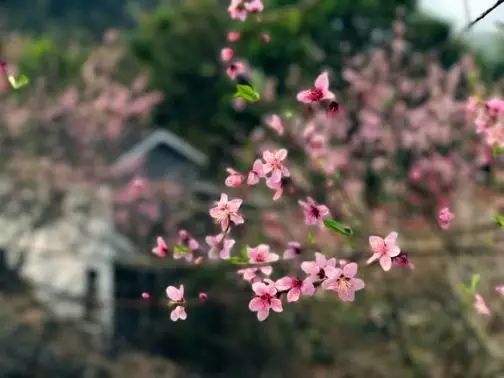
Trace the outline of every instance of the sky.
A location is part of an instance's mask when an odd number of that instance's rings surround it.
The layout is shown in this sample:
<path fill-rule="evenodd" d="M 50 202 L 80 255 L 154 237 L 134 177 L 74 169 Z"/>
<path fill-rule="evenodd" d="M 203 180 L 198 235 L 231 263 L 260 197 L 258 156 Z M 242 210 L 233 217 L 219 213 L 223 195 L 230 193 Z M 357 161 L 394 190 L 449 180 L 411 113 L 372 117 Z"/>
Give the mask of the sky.
<path fill-rule="evenodd" d="M 464 25 L 468 23 L 464 5 L 464 1 L 467 1 L 470 13 L 470 18 L 474 19 L 487 9 L 497 2 L 494 0 L 420 0 L 420 5 L 422 9 L 429 13 L 452 22 L 456 30 L 462 29 Z M 475 26 L 474 31 L 477 32 L 489 32 L 497 30 L 496 21 L 500 21 L 504 24 L 504 4 L 501 5 L 483 20 Z"/>

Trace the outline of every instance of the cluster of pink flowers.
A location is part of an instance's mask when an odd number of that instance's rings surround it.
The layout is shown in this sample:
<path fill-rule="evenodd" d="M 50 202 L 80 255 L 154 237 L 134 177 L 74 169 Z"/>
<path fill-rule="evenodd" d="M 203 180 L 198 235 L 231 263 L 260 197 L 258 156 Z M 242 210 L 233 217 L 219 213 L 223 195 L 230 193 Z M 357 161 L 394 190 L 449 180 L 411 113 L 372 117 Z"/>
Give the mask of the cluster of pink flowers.
<path fill-rule="evenodd" d="M 260 13 L 264 10 L 264 6 L 261 0 L 252 0 L 248 1 L 242 0 L 231 0 L 230 4 L 228 8 L 228 12 L 231 18 L 235 20 L 244 21 L 247 19 L 248 14 L 256 14 Z"/>
<path fill-rule="evenodd" d="M 484 102 L 480 101 L 472 97 L 468 100 L 467 109 L 468 111 L 475 119 L 476 132 L 482 135 L 486 143 L 491 147 L 504 148 L 504 100 L 495 98 Z"/>

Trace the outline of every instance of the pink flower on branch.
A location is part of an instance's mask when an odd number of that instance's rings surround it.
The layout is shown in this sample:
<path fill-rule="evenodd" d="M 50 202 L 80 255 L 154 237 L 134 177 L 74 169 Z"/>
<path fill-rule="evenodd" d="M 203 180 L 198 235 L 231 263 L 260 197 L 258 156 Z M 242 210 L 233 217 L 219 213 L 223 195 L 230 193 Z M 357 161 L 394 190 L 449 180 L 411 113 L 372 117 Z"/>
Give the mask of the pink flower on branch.
<path fill-rule="evenodd" d="M 398 233 L 396 232 L 389 233 L 385 239 L 378 236 L 370 236 L 369 241 L 373 255 L 368 259 L 367 264 L 369 264 L 379 259 L 379 262 L 384 271 L 389 271 L 392 266 L 392 258 L 398 256 L 401 252 L 400 248 L 396 244 Z"/>
<path fill-rule="evenodd" d="M 297 95 L 297 100 L 304 103 L 315 103 L 324 100 L 334 100 L 335 96 L 329 89 L 329 81 L 327 72 L 324 72 L 319 75 L 315 81 L 313 88 L 299 92 Z"/>
<path fill-rule="evenodd" d="M 290 173 L 283 163 L 286 158 L 288 154 L 287 149 L 281 149 L 275 152 L 272 152 L 268 150 L 264 151 L 263 156 L 264 163 L 263 167 L 263 171 L 265 175 L 271 174 L 268 180 L 272 183 L 277 183 L 281 181 L 282 177 L 290 177 Z"/>
<path fill-rule="evenodd" d="M 259 273 L 260 273 L 265 276 L 268 277 L 270 276 L 273 270 L 272 266 L 266 265 L 266 266 L 247 268 L 241 269 L 236 272 L 240 275 L 241 275 L 244 280 L 250 282 L 254 282 L 260 279 L 259 277 Z"/>
<path fill-rule="evenodd" d="M 292 241 L 294 242 L 289 242 L 288 245 L 287 249 L 284 251 L 283 255 L 283 259 L 292 259 L 297 257 L 301 255 L 302 251 L 300 243 L 298 242 Z"/>
<path fill-rule="evenodd" d="M 156 245 L 152 250 L 153 253 L 159 257 L 166 257 L 169 251 L 168 247 L 166 243 L 162 237 L 158 236 L 156 240 Z"/>
<path fill-rule="evenodd" d="M 226 63 L 230 61 L 234 58 L 234 53 L 233 49 L 227 47 L 220 50 L 220 58 L 222 62 Z"/>
<path fill-rule="evenodd" d="M 189 251 L 180 252 L 175 249 L 173 254 L 173 258 L 176 259 L 184 258 L 188 261 L 192 261 L 192 253 L 199 248 L 199 244 L 192 236 L 187 230 L 180 230 L 178 233 L 178 237 L 177 244 L 180 245 L 185 246 Z"/>
<path fill-rule="evenodd" d="M 229 33 L 228 31 L 227 38 L 228 42 L 233 43 L 239 40 L 241 35 L 240 34 L 239 32 L 235 31 L 230 31 Z"/>
<path fill-rule="evenodd" d="M 225 184 L 226 186 L 235 188 L 240 186 L 244 180 L 244 176 L 240 173 L 232 168 L 227 168 L 226 171 L 227 171 L 229 175 L 228 176 L 225 180 Z"/>
<path fill-rule="evenodd" d="M 228 194 L 222 193 L 219 201 L 215 203 L 215 207 L 211 208 L 209 212 L 210 216 L 215 219 L 215 221 L 221 225 L 222 230 L 227 230 L 231 222 L 237 225 L 244 223 L 244 219 L 238 211 L 242 203 L 242 199 L 236 199 L 228 200 Z"/>
<path fill-rule="evenodd" d="M 185 301 L 184 296 L 184 286 L 180 285 L 178 289 L 173 286 L 168 286 L 166 289 L 166 294 L 170 301 L 169 303 L 173 305 L 174 304 L 178 305 L 171 311 L 170 317 L 172 321 L 176 321 L 180 319 L 184 321 L 187 317 L 187 314 L 183 305 L 184 305 Z"/>
<path fill-rule="evenodd" d="M 273 181 L 269 179 L 266 182 L 266 186 L 271 189 L 275 191 L 273 196 L 273 200 L 276 201 L 281 198 L 282 194 L 283 194 L 284 186 L 283 180 L 276 182 Z"/>
<path fill-rule="evenodd" d="M 247 251 L 250 263 L 255 264 L 269 263 L 277 261 L 279 258 L 278 254 L 270 252 L 270 247 L 265 244 L 261 244 L 256 247 L 247 247 Z"/>
<path fill-rule="evenodd" d="M 235 239 L 225 239 L 225 235 L 222 233 L 214 236 L 206 236 L 205 240 L 207 244 L 211 247 L 209 251 L 209 258 L 213 259 L 220 258 L 226 260 L 230 258 L 230 253 L 232 248 L 235 244 Z"/>
<path fill-rule="evenodd" d="M 275 282 L 275 286 L 279 292 L 286 291 L 287 293 L 287 302 L 293 302 L 298 301 L 301 295 L 312 296 L 315 292 L 315 288 L 313 284 L 313 280 L 309 277 L 304 280 L 287 276 L 279 279 Z"/>
<path fill-rule="evenodd" d="M 264 175 L 263 163 L 261 159 L 256 159 L 253 164 L 252 170 L 249 172 L 247 180 L 247 184 L 253 186 L 251 185 L 256 185 Z"/>
<path fill-rule="evenodd" d="M 226 73 L 231 80 L 235 80 L 239 75 L 242 75 L 247 72 L 247 69 L 245 64 L 237 61 L 237 62 L 232 63 L 227 67 L 226 72 Z"/>
<path fill-rule="evenodd" d="M 450 210 L 448 207 L 447 207 L 440 209 L 438 216 L 438 222 L 441 229 L 446 230 L 448 229 L 455 216 Z"/>
<path fill-rule="evenodd" d="M 246 2 L 245 5 L 246 10 L 251 13 L 259 13 L 263 11 L 264 10 L 264 6 L 262 2 L 262 0 L 251 0 L 253 1 Z"/>
<path fill-rule="evenodd" d="M 283 123 L 280 117 L 276 114 L 273 114 L 266 118 L 266 125 L 267 125 L 279 135 L 283 135 L 284 131 L 284 128 Z"/>
<path fill-rule="evenodd" d="M 228 12 L 230 15 L 231 19 L 237 19 L 235 20 L 245 21 L 247 17 L 247 10 L 245 7 L 244 0 L 231 0 L 230 4 L 228 8 Z"/>
<path fill-rule="evenodd" d="M 322 280 L 327 278 L 333 275 L 336 270 L 336 258 L 331 258 L 327 259 L 322 253 L 316 252 L 314 261 L 306 261 L 301 263 L 301 269 L 306 273 L 314 280 Z"/>
<path fill-rule="evenodd" d="M 299 200 L 298 202 L 302 207 L 304 212 L 306 224 L 311 225 L 315 225 L 319 223 L 325 217 L 329 215 L 329 210 L 327 206 L 319 204 L 312 199 L 311 197 L 307 197 L 306 201 Z"/>
<path fill-rule="evenodd" d="M 259 321 L 264 321 L 269 315 L 270 309 L 276 312 L 282 312 L 283 310 L 282 303 L 280 299 L 276 297 L 277 291 L 273 283 L 255 282 L 257 283 L 252 284 L 252 288 L 256 296 L 249 302 L 249 309 L 254 312 L 257 312 L 257 317 Z"/>
<path fill-rule="evenodd" d="M 355 300 L 355 292 L 364 288 L 365 284 L 363 280 L 355 277 L 357 273 L 358 267 L 356 263 L 349 263 L 344 265 L 342 269 L 338 268 L 331 272 L 329 278 L 322 283 L 322 288 L 326 290 L 332 290 L 336 292 L 341 300 L 351 302 Z"/>

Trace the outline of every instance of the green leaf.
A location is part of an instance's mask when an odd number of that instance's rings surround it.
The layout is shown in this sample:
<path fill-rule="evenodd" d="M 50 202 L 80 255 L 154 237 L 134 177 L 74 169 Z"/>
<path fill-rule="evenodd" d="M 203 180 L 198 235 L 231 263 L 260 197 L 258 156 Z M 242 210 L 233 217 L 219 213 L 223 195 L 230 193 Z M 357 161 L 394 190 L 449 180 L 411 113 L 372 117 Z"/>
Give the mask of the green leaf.
<path fill-rule="evenodd" d="M 502 214 L 496 214 L 494 217 L 494 219 L 500 227 L 504 228 L 504 215 Z"/>
<path fill-rule="evenodd" d="M 324 224 L 328 229 L 332 231 L 337 232 L 345 236 L 349 237 L 353 235 L 353 231 L 351 227 L 344 225 L 337 221 L 333 219 L 324 219 Z"/>
<path fill-rule="evenodd" d="M 231 264 L 238 265 L 244 265 L 249 263 L 249 259 L 241 256 L 233 256 L 228 260 Z"/>
<path fill-rule="evenodd" d="M 495 145 L 493 147 L 493 153 L 494 157 L 496 157 L 504 154 L 504 148 L 503 146 L 499 146 Z"/>
<path fill-rule="evenodd" d="M 182 244 L 178 244 L 174 246 L 174 252 L 178 254 L 184 254 L 189 253 L 192 251 L 188 247 Z"/>
<path fill-rule="evenodd" d="M 13 89 L 19 89 L 29 84 L 29 78 L 25 75 L 21 75 L 16 78 L 12 75 L 8 75 L 8 80 L 11 85 Z"/>
<path fill-rule="evenodd" d="M 472 292 L 475 292 L 480 281 L 480 274 L 473 274 L 471 281 L 470 288 Z"/>
<path fill-rule="evenodd" d="M 260 95 L 252 86 L 243 84 L 237 84 L 236 87 L 236 92 L 234 95 L 235 98 L 241 98 L 249 102 L 255 102 L 259 100 L 260 99 Z"/>

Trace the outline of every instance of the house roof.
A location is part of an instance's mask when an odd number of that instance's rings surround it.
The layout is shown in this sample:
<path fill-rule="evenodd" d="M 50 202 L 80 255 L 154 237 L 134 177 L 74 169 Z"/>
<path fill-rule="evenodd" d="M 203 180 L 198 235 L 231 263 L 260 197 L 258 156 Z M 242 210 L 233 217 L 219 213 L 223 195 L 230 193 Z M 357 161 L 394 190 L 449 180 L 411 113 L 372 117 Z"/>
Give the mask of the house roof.
<path fill-rule="evenodd" d="M 129 150 L 120 156 L 112 166 L 112 170 L 121 170 L 146 155 L 151 150 L 160 145 L 164 145 L 172 149 L 190 161 L 200 166 L 205 166 L 208 162 L 207 156 L 186 142 L 181 138 L 166 130 L 157 130 L 135 145 Z"/>

